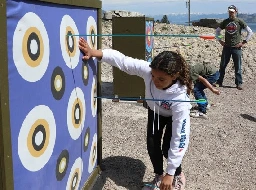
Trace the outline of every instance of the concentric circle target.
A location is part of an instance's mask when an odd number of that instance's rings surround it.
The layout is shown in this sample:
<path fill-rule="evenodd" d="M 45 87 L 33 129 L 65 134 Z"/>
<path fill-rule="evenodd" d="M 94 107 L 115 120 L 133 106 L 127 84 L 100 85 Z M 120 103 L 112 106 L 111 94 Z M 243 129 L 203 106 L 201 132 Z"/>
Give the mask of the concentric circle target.
<path fill-rule="evenodd" d="M 65 177 L 69 162 L 69 154 L 67 150 L 63 150 L 59 156 L 57 160 L 56 169 L 56 177 L 58 181 L 60 181 Z"/>
<path fill-rule="evenodd" d="M 51 78 L 51 91 L 53 96 L 56 100 L 60 100 L 63 96 L 65 91 L 65 76 L 63 71 L 61 67 L 57 66 L 59 67 L 56 67 L 53 71 Z"/>
<path fill-rule="evenodd" d="M 87 150 L 89 145 L 90 135 L 90 130 L 89 126 L 86 130 L 84 137 L 83 149 L 85 153 Z"/>
<path fill-rule="evenodd" d="M 148 62 L 152 62 L 152 53 L 150 53 L 146 51 L 145 54 L 145 60 Z"/>
<path fill-rule="evenodd" d="M 76 159 L 71 169 L 71 172 L 70 172 L 66 187 L 66 190 L 78 190 L 79 188 L 80 183 L 82 174 L 83 172 L 83 162 L 81 158 L 80 157 Z"/>
<path fill-rule="evenodd" d="M 146 39 L 146 48 L 147 52 L 151 53 L 153 46 L 153 36 L 147 36 Z M 146 25 L 146 34 L 149 35 L 153 35 L 153 23 L 151 22 L 147 22 Z"/>
<path fill-rule="evenodd" d="M 90 153 L 89 161 L 88 166 L 88 172 L 91 173 L 95 167 L 97 158 L 97 134 L 94 134 L 91 148 Z"/>
<path fill-rule="evenodd" d="M 49 40 L 47 32 L 43 23 L 39 16 L 32 12 L 28 12 L 20 19 L 18 23 L 14 32 L 13 39 L 13 60 L 18 72 L 24 80 L 31 82 L 35 82 L 41 79 L 45 73 L 47 69 L 49 62 Z"/>
<path fill-rule="evenodd" d="M 69 99 L 67 113 L 67 122 L 68 128 L 71 138 L 75 140 L 78 139 L 81 134 L 82 130 L 83 130 L 86 112 L 86 109 L 84 95 L 81 89 L 77 87 L 72 92 Z"/>
<path fill-rule="evenodd" d="M 60 27 L 60 42 L 62 53 L 63 58 L 66 64 L 69 68 L 73 69 L 77 66 L 79 62 L 79 58 L 80 52 L 78 47 L 79 37 L 77 36 L 67 36 L 70 35 L 79 35 L 79 34 L 78 30 L 74 21 L 69 15 L 64 15 L 66 16 L 63 16 Z"/>
<path fill-rule="evenodd" d="M 97 25 L 95 20 L 91 15 L 88 19 L 87 24 L 87 35 L 96 35 L 97 33 Z M 87 41 L 89 45 L 92 49 L 97 49 L 97 36 L 87 36 Z"/>
<path fill-rule="evenodd" d="M 44 167 L 50 158 L 52 154 L 55 143 L 56 137 L 56 126 L 54 116 L 50 108 L 44 105 L 39 105 L 32 109 L 28 114 L 24 120 L 21 127 L 18 138 L 18 153 L 21 161 L 24 167 L 30 171 L 37 171 Z"/>
<path fill-rule="evenodd" d="M 97 112 L 97 98 L 94 97 L 97 97 L 97 80 L 95 75 L 93 78 L 91 92 L 91 106 L 92 116 L 95 117 Z"/>
<path fill-rule="evenodd" d="M 89 75 L 88 62 L 87 64 L 83 62 L 82 62 L 81 66 L 82 64 L 82 79 L 85 86 L 87 86 L 88 85 Z"/>

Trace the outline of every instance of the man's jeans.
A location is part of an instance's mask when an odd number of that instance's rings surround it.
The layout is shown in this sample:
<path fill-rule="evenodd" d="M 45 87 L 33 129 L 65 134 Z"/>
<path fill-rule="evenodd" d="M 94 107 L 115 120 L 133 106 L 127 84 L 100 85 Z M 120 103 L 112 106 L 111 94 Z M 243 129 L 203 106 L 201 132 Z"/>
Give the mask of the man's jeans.
<path fill-rule="evenodd" d="M 198 81 L 194 84 L 194 88 L 193 90 L 195 98 L 195 99 L 199 100 L 197 99 L 205 99 L 207 102 L 207 98 L 205 93 L 204 90 L 205 89 L 207 88 L 202 82 Z M 202 76 L 211 84 L 215 83 L 219 78 L 220 74 L 218 70 L 215 74 L 208 76 Z M 203 113 L 206 113 L 206 109 L 208 104 L 208 102 L 204 103 L 202 103 L 198 104 L 198 110 Z"/>
<path fill-rule="evenodd" d="M 242 84 L 242 68 L 241 70 L 242 62 L 242 52 L 241 48 L 229 47 L 225 47 L 227 46 L 223 47 L 222 55 L 221 59 L 219 73 L 220 71 L 220 76 L 218 82 L 218 84 L 222 84 L 225 74 L 225 70 L 230 60 L 232 54 L 233 63 L 234 61 L 235 73 L 235 84 L 238 85 Z"/>

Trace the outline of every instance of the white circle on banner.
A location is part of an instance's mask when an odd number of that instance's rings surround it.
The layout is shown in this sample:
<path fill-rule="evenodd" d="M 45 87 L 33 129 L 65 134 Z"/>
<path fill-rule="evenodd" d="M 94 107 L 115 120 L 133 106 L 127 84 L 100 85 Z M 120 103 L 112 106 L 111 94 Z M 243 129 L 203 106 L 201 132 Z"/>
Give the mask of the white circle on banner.
<path fill-rule="evenodd" d="M 60 42 L 62 54 L 64 60 L 66 64 L 69 68 L 73 69 L 78 65 L 79 61 L 80 51 L 78 46 L 79 42 L 79 36 L 67 36 L 70 35 L 79 35 L 78 29 L 77 29 L 75 21 L 68 15 L 64 15 L 61 22 L 60 29 Z"/>
<path fill-rule="evenodd" d="M 21 126 L 18 138 L 18 154 L 22 163 L 24 167 L 30 171 L 37 171 L 44 167 L 44 166 L 49 160 L 52 154 L 55 143 L 56 137 L 56 125 L 53 113 L 50 108 L 44 105 L 40 105 L 35 107 L 28 113 Z"/>
<path fill-rule="evenodd" d="M 86 109 L 84 95 L 83 91 L 79 88 L 77 86 L 71 93 L 68 104 L 67 111 L 67 122 L 68 130 L 70 134 L 71 138 L 75 140 L 78 139 L 82 132 L 84 125 L 85 117 L 86 113 Z"/>
<path fill-rule="evenodd" d="M 90 154 L 88 166 L 88 172 L 91 173 L 92 173 L 93 169 L 95 168 L 97 157 L 97 134 L 95 133 L 93 137 L 91 149 L 90 150 Z"/>
<path fill-rule="evenodd" d="M 90 15 L 87 21 L 87 34 L 90 36 L 87 36 L 87 41 L 90 47 L 90 48 L 95 49 L 97 49 L 97 36 L 93 36 L 93 35 L 97 35 L 97 25 L 95 19 L 91 16 Z"/>
<path fill-rule="evenodd" d="M 18 72 L 25 81 L 31 82 L 35 82 L 41 79 L 45 73 L 48 67 L 49 63 L 49 55 L 50 53 L 49 40 L 47 32 L 43 22 L 42 21 L 39 16 L 32 12 L 28 12 L 20 19 L 18 23 L 14 32 L 13 39 L 13 60 Z"/>
<path fill-rule="evenodd" d="M 97 79 L 95 75 L 94 74 L 93 78 L 91 90 L 91 108 L 92 116 L 95 117 L 97 113 L 97 98 L 94 97 L 97 97 Z"/>
<path fill-rule="evenodd" d="M 69 175 L 66 187 L 66 190 L 70 190 L 70 189 L 74 190 L 78 190 L 80 185 L 81 178 L 83 171 L 83 162 L 81 158 L 80 157 L 76 159 L 71 169 L 71 171 Z"/>

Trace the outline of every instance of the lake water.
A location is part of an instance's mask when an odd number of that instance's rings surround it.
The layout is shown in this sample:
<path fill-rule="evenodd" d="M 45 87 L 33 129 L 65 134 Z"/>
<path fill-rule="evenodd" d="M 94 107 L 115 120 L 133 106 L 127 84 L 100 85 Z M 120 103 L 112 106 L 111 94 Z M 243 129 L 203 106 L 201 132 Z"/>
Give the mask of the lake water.
<path fill-rule="evenodd" d="M 251 28 L 254 33 L 256 33 L 256 23 L 247 23 L 250 28 Z"/>

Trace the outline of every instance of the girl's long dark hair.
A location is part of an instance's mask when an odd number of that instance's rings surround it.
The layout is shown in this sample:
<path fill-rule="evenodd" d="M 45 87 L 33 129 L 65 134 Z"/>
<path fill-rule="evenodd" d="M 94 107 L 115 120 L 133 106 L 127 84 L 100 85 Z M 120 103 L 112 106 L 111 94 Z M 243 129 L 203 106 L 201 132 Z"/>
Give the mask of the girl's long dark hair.
<path fill-rule="evenodd" d="M 181 84 L 187 86 L 188 89 L 191 90 L 189 67 L 189 66 L 185 60 L 182 56 L 182 55 L 177 52 L 171 51 L 164 51 L 160 53 L 159 53 L 153 60 L 150 65 L 151 68 L 154 69 L 160 70 L 172 76 L 179 72 L 179 77 L 176 79 L 179 80 Z"/>

